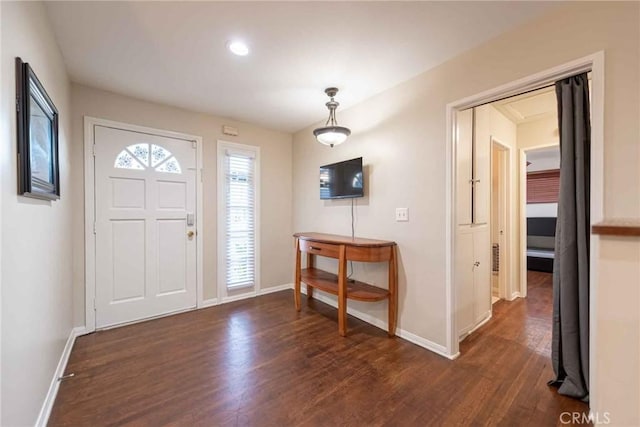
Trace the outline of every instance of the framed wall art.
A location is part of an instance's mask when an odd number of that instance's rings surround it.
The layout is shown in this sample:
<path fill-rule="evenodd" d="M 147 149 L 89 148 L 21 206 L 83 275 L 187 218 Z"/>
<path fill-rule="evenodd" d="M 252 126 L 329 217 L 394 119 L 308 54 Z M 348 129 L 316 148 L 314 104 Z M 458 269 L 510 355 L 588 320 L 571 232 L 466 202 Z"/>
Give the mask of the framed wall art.
<path fill-rule="evenodd" d="M 16 98 L 17 120 L 18 190 L 19 194 L 40 199 L 55 200 L 60 198 L 58 142 L 58 111 L 42 85 L 28 63 L 23 62 L 20 58 L 16 58 Z"/>

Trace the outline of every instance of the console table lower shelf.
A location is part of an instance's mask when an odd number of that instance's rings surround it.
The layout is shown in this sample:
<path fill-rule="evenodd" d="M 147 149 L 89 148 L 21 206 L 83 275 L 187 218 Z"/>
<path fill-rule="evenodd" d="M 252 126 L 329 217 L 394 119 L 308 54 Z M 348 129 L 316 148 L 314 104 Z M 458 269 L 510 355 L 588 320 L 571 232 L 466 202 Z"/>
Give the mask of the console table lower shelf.
<path fill-rule="evenodd" d="M 337 296 L 339 295 L 339 286 L 338 275 L 330 273 L 320 269 L 314 268 L 306 268 L 301 271 L 301 281 L 312 287 Z M 389 298 L 389 291 L 360 281 L 347 281 L 346 286 L 346 298 L 361 301 L 373 302 L 383 300 Z"/>
<path fill-rule="evenodd" d="M 397 308 L 397 280 L 396 247 L 395 242 L 358 238 L 317 233 L 295 233 L 296 255 L 295 298 L 296 310 L 301 311 L 301 281 L 307 285 L 307 298 L 312 300 L 314 288 L 338 296 L 338 327 L 340 336 L 345 336 L 347 329 L 347 316 L 346 311 L 347 299 L 368 302 L 388 300 L 388 333 L 390 337 L 395 335 Z M 351 281 L 346 278 L 346 261 L 373 262 L 388 262 L 389 280 L 389 290 L 358 281 Z M 339 259 L 338 274 L 334 274 L 314 267 L 316 255 Z M 301 252 L 307 252 L 307 268 L 301 268 Z"/>

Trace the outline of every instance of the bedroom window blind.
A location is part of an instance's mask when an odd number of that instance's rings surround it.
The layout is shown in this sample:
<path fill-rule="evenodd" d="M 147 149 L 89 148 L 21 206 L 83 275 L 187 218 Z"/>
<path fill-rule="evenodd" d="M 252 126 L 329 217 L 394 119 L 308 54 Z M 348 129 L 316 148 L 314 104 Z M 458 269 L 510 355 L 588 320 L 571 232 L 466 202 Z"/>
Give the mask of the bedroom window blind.
<path fill-rule="evenodd" d="M 231 289 L 254 286 L 256 281 L 256 210 L 255 153 L 242 151 L 227 150 L 224 161 L 225 167 L 225 259 L 225 276 L 227 289 Z"/>
<path fill-rule="evenodd" d="M 560 169 L 549 170 L 534 172 L 529 172 L 527 175 L 527 203 L 531 204 L 536 203 L 558 203 L 559 187 Z"/>

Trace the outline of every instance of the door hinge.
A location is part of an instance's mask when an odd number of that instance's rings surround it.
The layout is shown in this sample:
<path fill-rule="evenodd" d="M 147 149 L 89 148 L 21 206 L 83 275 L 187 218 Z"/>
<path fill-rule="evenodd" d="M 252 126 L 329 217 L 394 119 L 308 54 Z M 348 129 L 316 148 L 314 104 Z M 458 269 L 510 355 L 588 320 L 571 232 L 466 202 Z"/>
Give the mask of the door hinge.
<path fill-rule="evenodd" d="M 96 147 L 95 142 L 92 147 L 92 153 L 95 158 L 96 155 Z"/>
<path fill-rule="evenodd" d="M 16 112 L 20 113 L 20 99 L 18 95 L 16 98 Z"/>
<path fill-rule="evenodd" d="M 193 140 L 195 141 L 191 141 L 192 143 L 192 148 L 195 149 L 197 148 L 197 141 Z"/>
<path fill-rule="evenodd" d="M 96 301 L 94 297 L 93 302 L 93 307 L 94 311 L 98 310 L 96 308 Z"/>
<path fill-rule="evenodd" d="M 96 224 L 94 221 L 93 226 L 93 234 L 96 234 L 97 226 L 96 228 Z"/>

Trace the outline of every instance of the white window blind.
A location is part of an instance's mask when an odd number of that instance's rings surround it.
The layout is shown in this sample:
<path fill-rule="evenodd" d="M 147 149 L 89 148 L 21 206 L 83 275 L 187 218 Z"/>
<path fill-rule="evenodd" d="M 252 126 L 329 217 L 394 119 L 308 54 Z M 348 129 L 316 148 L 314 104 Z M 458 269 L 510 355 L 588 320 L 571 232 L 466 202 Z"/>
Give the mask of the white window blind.
<path fill-rule="evenodd" d="M 256 240 L 255 195 L 256 191 L 255 178 L 255 153 L 232 150 L 226 150 L 225 159 L 225 271 L 226 285 L 228 289 L 254 286 L 256 281 Z"/>

